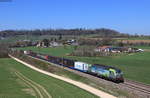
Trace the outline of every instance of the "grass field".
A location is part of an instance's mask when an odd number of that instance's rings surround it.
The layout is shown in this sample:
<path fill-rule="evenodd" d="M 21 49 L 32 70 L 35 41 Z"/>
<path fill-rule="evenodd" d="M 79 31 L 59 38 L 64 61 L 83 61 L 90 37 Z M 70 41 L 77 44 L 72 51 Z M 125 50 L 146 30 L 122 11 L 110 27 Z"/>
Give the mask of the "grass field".
<path fill-rule="evenodd" d="M 0 98 L 36 98 L 34 97 L 41 98 L 42 95 L 45 98 L 46 98 L 49 96 L 51 96 L 53 98 L 97 98 L 97 97 L 91 94 L 72 85 L 68 84 L 64 82 L 53 78 L 35 71 L 9 58 L 4 58 L 6 59 L 0 59 Z M 49 95 L 45 92 L 47 91 L 49 94 Z M 43 90 L 44 89 L 46 90 Z"/>
<path fill-rule="evenodd" d="M 145 83 L 150 84 L 150 80 L 149 76 L 150 72 L 150 52 L 146 51 L 148 52 L 138 53 L 134 53 L 127 55 L 116 56 L 110 57 L 80 57 L 70 56 L 66 56 L 66 54 L 68 54 L 72 52 L 73 51 L 73 47 L 69 47 L 65 48 L 64 47 L 50 48 L 41 48 L 39 49 L 35 47 L 27 47 L 25 48 L 21 48 L 19 49 L 28 50 L 32 50 L 38 52 L 39 52 L 56 56 L 58 56 L 70 58 L 94 64 L 94 63 L 105 64 L 118 67 L 119 68 L 124 72 L 124 77 L 129 79 L 139 81 Z M 139 47 L 145 49 L 150 49 L 149 47 Z"/>
<path fill-rule="evenodd" d="M 47 48 L 42 48 L 32 47 L 28 47 L 18 48 L 16 49 L 27 50 L 32 50 L 39 53 L 48 54 L 56 56 L 64 56 L 68 54 L 73 53 L 71 52 L 75 49 L 74 48 L 73 46 L 67 46 L 69 47 L 64 48 L 66 47 L 61 47 Z"/>

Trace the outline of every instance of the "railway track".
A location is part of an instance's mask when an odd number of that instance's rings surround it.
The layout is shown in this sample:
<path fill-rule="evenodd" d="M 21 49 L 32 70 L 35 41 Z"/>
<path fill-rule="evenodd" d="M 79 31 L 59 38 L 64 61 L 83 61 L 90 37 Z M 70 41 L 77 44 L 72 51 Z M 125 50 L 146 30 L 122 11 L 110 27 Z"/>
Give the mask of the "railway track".
<path fill-rule="evenodd" d="M 130 92 L 132 92 L 138 95 L 143 96 L 139 98 L 150 98 L 150 85 L 148 85 L 138 82 L 130 80 L 125 79 L 125 81 L 126 82 L 117 84 L 112 82 L 111 84 L 115 85 L 117 88 L 121 89 L 128 88 L 126 89 Z M 79 75 L 85 77 L 89 79 L 92 79 L 98 82 L 103 81 L 101 82 L 105 82 L 109 84 L 110 84 L 110 81 L 107 81 L 103 79 L 101 79 L 97 77 L 95 77 L 91 75 L 87 74 L 74 70 L 64 67 L 63 66 L 64 69 L 70 71 Z M 59 67 L 61 67 L 56 64 L 54 64 L 45 60 L 42 60 L 38 58 L 33 57 L 28 55 L 28 56 L 33 58 L 36 59 L 49 63 L 57 66 Z"/>
<path fill-rule="evenodd" d="M 125 87 L 129 88 L 140 93 L 145 93 L 143 94 L 147 95 L 147 98 L 150 98 L 150 85 L 145 84 L 138 82 L 130 80 L 127 80 L 126 78 L 125 82 L 120 84 L 121 85 Z"/>

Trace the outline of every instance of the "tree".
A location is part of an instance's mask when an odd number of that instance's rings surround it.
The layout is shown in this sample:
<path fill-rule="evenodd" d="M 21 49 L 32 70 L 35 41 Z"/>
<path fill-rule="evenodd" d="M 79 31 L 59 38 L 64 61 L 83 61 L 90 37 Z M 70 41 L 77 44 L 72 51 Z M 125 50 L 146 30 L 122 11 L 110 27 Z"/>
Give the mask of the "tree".
<path fill-rule="evenodd" d="M 101 41 L 100 45 L 112 45 L 114 42 L 115 41 L 111 39 L 113 38 L 108 37 L 107 38 L 103 38 Z"/>
<path fill-rule="evenodd" d="M 50 40 L 51 41 L 55 40 L 54 39 L 53 36 Z"/>
<path fill-rule="evenodd" d="M 54 39 L 55 43 L 57 40 L 55 37 Z"/>
<path fill-rule="evenodd" d="M 48 47 L 49 45 L 49 40 L 47 39 L 43 39 L 44 45 L 44 46 Z"/>
<path fill-rule="evenodd" d="M 61 40 L 62 38 L 62 34 L 60 34 L 58 40 Z"/>
<path fill-rule="evenodd" d="M 124 45 L 124 43 L 122 41 L 118 43 L 119 48 L 120 47 L 123 47 Z"/>
<path fill-rule="evenodd" d="M 1 46 L 0 49 L 0 58 L 3 58 L 8 57 L 9 46 L 10 45 L 1 43 L 0 46 Z"/>
<path fill-rule="evenodd" d="M 78 46 L 76 45 L 73 47 L 75 49 L 73 50 L 77 50 Z"/>

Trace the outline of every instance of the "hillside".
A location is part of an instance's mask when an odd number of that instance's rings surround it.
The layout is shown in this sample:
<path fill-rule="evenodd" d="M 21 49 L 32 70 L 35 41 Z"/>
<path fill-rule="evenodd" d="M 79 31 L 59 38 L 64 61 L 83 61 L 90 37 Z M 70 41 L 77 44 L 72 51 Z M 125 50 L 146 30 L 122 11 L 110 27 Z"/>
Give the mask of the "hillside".
<path fill-rule="evenodd" d="M 0 59 L 0 75 L 1 79 L 0 86 L 0 97 L 3 98 L 42 98 L 42 96 L 45 98 L 51 98 L 49 97 L 56 98 L 78 98 L 97 98 L 97 97 L 87 92 L 67 83 L 53 78 L 42 74 L 38 72 L 31 70 L 33 69 L 28 68 L 21 64 L 9 58 L 5 58 L 7 59 Z"/>

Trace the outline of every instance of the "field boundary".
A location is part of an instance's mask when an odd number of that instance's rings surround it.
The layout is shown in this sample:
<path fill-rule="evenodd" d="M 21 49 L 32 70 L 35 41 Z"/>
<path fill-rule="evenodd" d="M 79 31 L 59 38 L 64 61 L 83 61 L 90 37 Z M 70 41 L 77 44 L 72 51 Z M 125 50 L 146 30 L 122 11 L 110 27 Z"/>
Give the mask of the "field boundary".
<path fill-rule="evenodd" d="M 73 85 L 78 87 L 91 93 L 102 98 L 117 98 L 114 96 L 109 94 L 95 88 L 81 82 L 76 81 L 68 78 L 57 75 L 51 73 L 40 69 L 33 66 L 32 65 L 20 60 L 20 59 L 14 57 L 10 55 L 9 54 L 10 57 L 18 62 L 19 62 L 32 69 L 39 72 L 54 78 L 61 80 Z"/>

